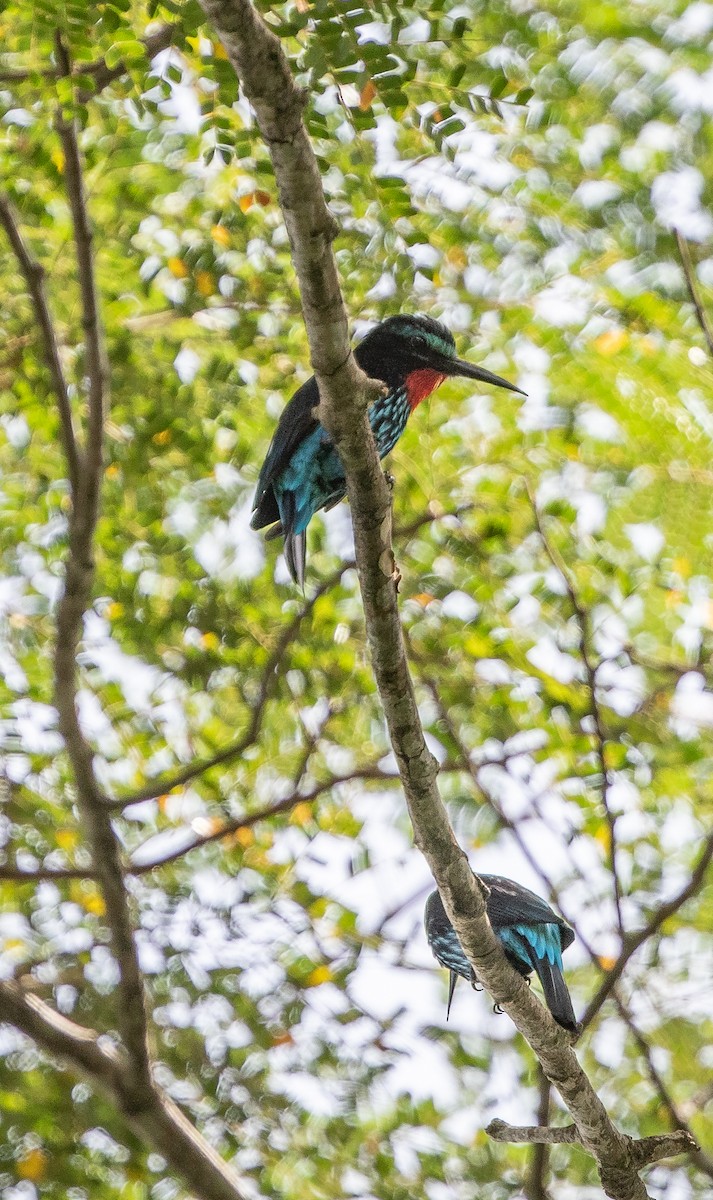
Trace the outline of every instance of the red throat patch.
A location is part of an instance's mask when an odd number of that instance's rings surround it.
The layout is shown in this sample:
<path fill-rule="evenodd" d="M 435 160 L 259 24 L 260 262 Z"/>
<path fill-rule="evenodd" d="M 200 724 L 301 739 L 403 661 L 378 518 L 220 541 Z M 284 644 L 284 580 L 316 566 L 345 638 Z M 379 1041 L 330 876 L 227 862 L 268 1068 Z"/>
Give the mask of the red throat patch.
<path fill-rule="evenodd" d="M 409 405 L 412 411 L 440 385 L 447 376 L 429 368 L 424 368 L 411 371 L 405 380 Z"/>

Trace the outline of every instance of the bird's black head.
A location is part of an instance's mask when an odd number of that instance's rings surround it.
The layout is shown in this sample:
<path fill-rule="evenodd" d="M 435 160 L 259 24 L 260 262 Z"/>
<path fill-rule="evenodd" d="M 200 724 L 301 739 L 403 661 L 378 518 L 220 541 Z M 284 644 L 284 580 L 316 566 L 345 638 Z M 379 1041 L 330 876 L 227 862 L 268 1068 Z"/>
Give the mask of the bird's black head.
<path fill-rule="evenodd" d="M 397 315 L 386 319 L 369 332 L 357 348 L 356 358 L 365 371 L 390 383 L 396 375 L 403 377 L 414 371 L 430 371 L 442 376 L 460 376 L 474 379 L 517 392 L 521 391 L 509 382 L 483 368 L 457 358 L 455 342 L 452 334 L 446 326 L 430 317 L 417 315 Z"/>

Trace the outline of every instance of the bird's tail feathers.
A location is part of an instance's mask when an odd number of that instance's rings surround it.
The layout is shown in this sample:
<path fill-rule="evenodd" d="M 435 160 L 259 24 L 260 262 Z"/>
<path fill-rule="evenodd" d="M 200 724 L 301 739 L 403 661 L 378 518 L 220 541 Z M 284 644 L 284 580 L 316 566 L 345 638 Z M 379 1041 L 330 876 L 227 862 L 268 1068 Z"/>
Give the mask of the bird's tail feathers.
<path fill-rule="evenodd" d="M 285 536 L 284 550 L 286 562 L 292 579 L 304 591 L 306 558 L 306 531 L 296 534 L 290 531 Z"/>
<path fill-rule="evenodd" d="M 573 1009 L 571 999 L 562 973 L 557 965 L 549 962 L 548 958 L 538 958 L 533 952 L 532 957 L 533 964 L 542 986 L 547 1005 L 554 1018 L 562 1027 L 573 1032 L 577 1032 L 578 1026 Z"/>
<path fill-rule="evenodd" d="M 451 969 L 449 973 L 449 987 L 447 1009 L 447 1021 L 448 1021 L 454 992 L 458 977 L 457 972 Z"/>
<path fill-rule="evenodd" d="M 306 555 L 306 534 L 304 530 L 297 534 L 294 529 L 296 521 L 296 506 L 295 493 L 289 489 L 282 491 L 278 499 L 281 519 L 280 524 L 280 532 L 284 532 L 284 551 L 286 563 L 292 580 L 304 590 Z"/>

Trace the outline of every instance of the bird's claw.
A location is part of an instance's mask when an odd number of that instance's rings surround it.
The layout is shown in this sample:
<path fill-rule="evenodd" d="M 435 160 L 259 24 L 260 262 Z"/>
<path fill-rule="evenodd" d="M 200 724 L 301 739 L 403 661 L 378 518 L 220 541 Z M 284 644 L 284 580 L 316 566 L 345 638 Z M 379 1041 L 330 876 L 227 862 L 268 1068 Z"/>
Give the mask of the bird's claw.
<path fill-rule="evenodd" d="M 504 1011 L 497 1002 L 493 1007 L 494 1014 L 499 1015 L 504 1015 Z"/>
<path fill-rule="evenodd" d="M 473 971 L 471 967 L 471 977 L 470 981 L 472 989 L 478 992 L 483 992 L 483 987 L 474 971 Z"/>

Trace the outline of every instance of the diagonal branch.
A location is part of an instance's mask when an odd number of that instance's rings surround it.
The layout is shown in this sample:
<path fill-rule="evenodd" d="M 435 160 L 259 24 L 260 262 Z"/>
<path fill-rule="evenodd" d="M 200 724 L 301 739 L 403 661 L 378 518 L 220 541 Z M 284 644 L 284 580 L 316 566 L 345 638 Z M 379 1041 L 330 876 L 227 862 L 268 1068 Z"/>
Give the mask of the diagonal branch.
<path fill-rule="evenodd" d="M 171 775 L 163 775 L 143 788 L 105 803 L 108 809 L 124 809 L 132 805 L 159 797 L 187 784 L 218 765 L 225 765 L 241 757 L 249 747 L 255 743 L 259 734 L 266 707 L 286 662 L 286 651 L 298 634 L 303 621 L 312 610 L 317 600 L 337 583 L 346 570 L 354 564 L 347 563 L 339 566 L 330 576 L 323 580 L 290 621 L 285 625 L 263 670 L 257 696 L 251 710 L 250 722 L 241 737 L 208 758 L 198 759 Z"/>
<path fill-rule="evenodd" d="M 44 350 L 44 357 L 56 396 L 59 413 L 63 447 L 68 467 L 68 472 L 72 493 L 76 492 L 80 476 L 80 454 L 75 433 L 68 389 L 61 361 L 58 341 L 50 312 L 44 285 L 44 270 L 40 263 L 32 256 L 20 233 L 12 207 L 6 197 L 0 197 L 0 217 L 24 278 L 32 303 L 37 324 L 41 332 Z"/>
<path fill-rule="evenodd" d="M 293 790 L 288 796 L 253 812 L 230 820 L 223 821 L 208 833 L 202 835 L 198 834 L 186 844 L 152 861 L 145 863 L 131 861 L 129 869 L 132 875 L 139 876 L 172 863 L 194 850 L 234 835 L 240 830 L 250 828 L 259 823 L 285 813 L 302 804 L 310 804 L 332 788 L 358 780 L 382 782 L 382 784 L 393 783 L 395 776 L 384 773 L 377 764 L 356 769 L 342 776 L 334 776 L 317 784 L 308 791 Z"/>
<path fill-rule="evenodd" d="M 713 831 L 705 841 L 703 849 L 688 880 L 675 896 L 658 907 L 646 925 L 639 931 L 627 935 L 622 951 L 611 969 L 606 974 L 598 990 L 590 1002 L 581 1020 L 583 1028 L 588 1027 L 616 986 L 633 954 L 647 941 L 656 934 L 667 919 L 676 914 L 681 907 L 698 892 L 704 882 L 713 857 Z"/>
<path fill-rule="evenodd" d="M 144 1144 L 162 1154 L 175 1172 L 182 1175 L 191 1190 L 203 1200 L 245 1200 L 238 1181 L 233 1172 L 172 1101 L 153 1084 L 141 1109 L 136 1109 L 132 1065 L 123 1053 L 110 1045 L 107 1038 L 59 1014 L 37 996 L 25 992 L 18 983 L 0 982 L 0 1021 L 9 1022 L 33 1040 L 46 1053 L 65 1060 L 72 1070 L 86 1077 L 93 1087 L 105 1094 L 117 1107 L 127 1124 Z"/>
<path fill-rule="evenodd" d="M 575 1122 L 580 1140 L 595 1158 L 606 1193 L 615 1200 L 646 1200 L 646 1190 L 638 1175 L 632 1140 L 617 1131 L 580 1067 L 567 1036 L 510 967 L 487 919 L 483 891 L 456 841 L 437 788 L 437 763 L 426 746 L 407 662 L 397 607 L 396 574 L 391 543 L 391 501 L 365 414 L 370 394 L 354 364 L 346 338 L 346 318 L 330 244 L 333 224 L 327 213 L 316 161 L 301 118 L 303 102 L 278 39 L 266 27 L 247 0 L 201 0 L 205 11 L 214 23 L 257 117 L 258 124 L 270 151 L 299 282 L 313 361 L 320 391 L 319 418 L 337 446 L 345 471 L 354 529 L 357 564 L 374 671 L 415 834 L 415 840 L 429 864 L 463 948 L 494 1000 L 507 1011 L 536 1053 L 548 1078 L 556 1085 Z"/>
<path fill-rule="evenodd" d="M 678 1132 L 687 1133 L 693 1143 L 694 1137 L 675 1102 L 654 1062 L 651 1048 L 635 1022 L 631 1012 L 616 989 L 614 999 L 620 1015 L 627 1026 L 644 1060 L 651 1082 L 656 1089 L 664 1107 L 668 1112 L 672 1124 Z M 709 1154 L 696 1145 L 691 1156 L 701 1172 L 713 1180 L 713 1160 Z M 642 1144 L 650 1140 L 655 1142 L 658 1138 L 648 1139 L 644 1138 Z M 656 1161 L 652 1158 L 647 1161 Z"/>

